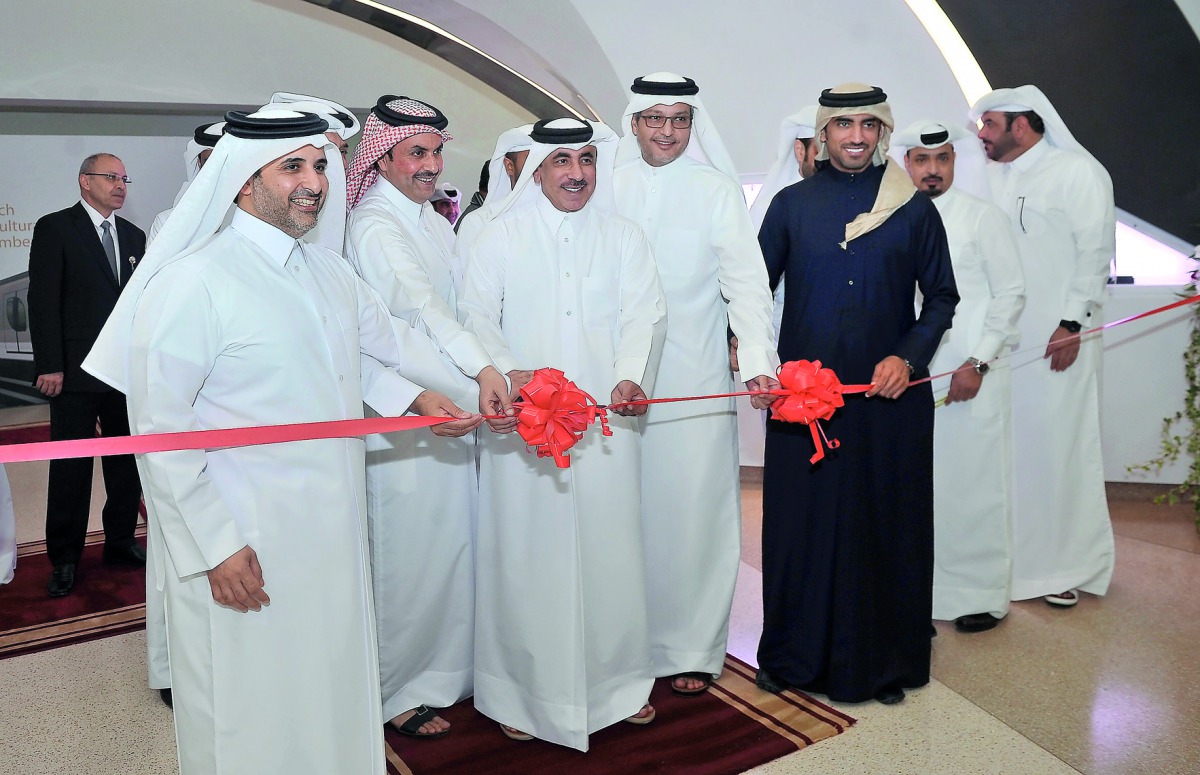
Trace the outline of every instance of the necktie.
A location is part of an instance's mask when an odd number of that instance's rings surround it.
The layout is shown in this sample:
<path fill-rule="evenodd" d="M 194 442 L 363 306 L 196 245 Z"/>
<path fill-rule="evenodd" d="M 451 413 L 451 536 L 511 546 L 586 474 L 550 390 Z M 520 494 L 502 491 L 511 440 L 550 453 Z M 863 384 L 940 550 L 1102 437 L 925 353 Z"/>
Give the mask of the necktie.
<path fill-rule="evenodd" d="M 101 225 L 103 230 L 102 243 L 105 252 L 108 258 L 113 275 L 119 285 L 120 281 L 115 246 L 111 231 L 111 224 L 107 221 L 103 221 Z"/>

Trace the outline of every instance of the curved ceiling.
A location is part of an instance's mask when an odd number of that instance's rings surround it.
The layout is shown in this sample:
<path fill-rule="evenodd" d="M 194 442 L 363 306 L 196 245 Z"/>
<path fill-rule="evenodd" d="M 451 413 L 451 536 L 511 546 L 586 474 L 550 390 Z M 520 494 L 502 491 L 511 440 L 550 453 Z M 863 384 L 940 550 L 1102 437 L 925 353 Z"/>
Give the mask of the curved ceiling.
<path fill-rule="evenodd" d="M 577 88 L 543 56 L 493 20 L 469 7 L 469 3 L 450 0 L 305 0 L 375 27 L 426 50 L 487 84 L 537 116 L 547 117 L 571 114 L 581 118 L 600 119 L 599 114 Z M 556 22 L 561 33 L 577 39 L 587 29 L 567 5 Z"/>
<path fill-rule="evenodd" d="M 720 16 L 697 4 L 690 15 L 648 14 L 643 3 L 611 0 L 602 7 L 564 0 L 498 4 L 484 0 L 306 0 L 384 29 L 453 63 L 538 116 L 561 115 L 565 108 L 587 117 L 613 116 L 624 102 L 623 82 L 612 67 L 666 59 L 677 69 L 706 76 L 704 82 L 746 80 L 750 96 L 737 95 L 744 107 L 748 102 L 763 117 L 759 63 L 784 85 L 796 77 L 770 64 L 782 40 L 794 40 L 795 67 L 806 75 L 831 69 L 812 30 L 838 30 L 832 19 L 858 18 L 857 44 L 835 67 L 851 75 L 879 69 L 864 66 L 865 51 L 896 64 L 895 75 L 888 68 L 872 82 L 887 82 L 899 105 L 921 106 L 916 115 L 896 109 L 901 123 L 922 115 L 961 115 L 948 99 L 935 100 L 901 77 L 916 70 L 931 88 L 946 78 L 921 50 L 923 42 L 895 13 L 900 1 L 844 0 L 835 13 L 788 2 L 761 2 L 755 15 Z M 1189 20 L 1174 0 L 1092 0 L 1085 15 L 1075 5 L 1023 0 L 984 4 L 968 0 L 937 0 L 994 86 L 1037 83 L 1054 103 L 1075 134 L 1107 167 L 1113 178 L 1118 206 L 1193 244 L 1200 242 L 1200 145 L 1180 141 L 1177 128 L 1197 126 L 1200 102 L 1179 93 L 1179 85 L 1200 83 L 1200 43 Z M 744 142 L 725 136 L 741 169 L 752 172 L 767 165 L 754 148 L 771 148 L 770 133 L 753 126 Z M 768 123 L 815 97 L 816 88 L 805 86 L 810 98 L 797 100 L 781 93 Z M 1147 175 L 1147 159 L 1165 162 L 1168 167 Z M 443 35 L 416 21 L 413 17 L 430 21 Z M 888 35 L 896 38 L 896 49 L 888 49 Z"/>

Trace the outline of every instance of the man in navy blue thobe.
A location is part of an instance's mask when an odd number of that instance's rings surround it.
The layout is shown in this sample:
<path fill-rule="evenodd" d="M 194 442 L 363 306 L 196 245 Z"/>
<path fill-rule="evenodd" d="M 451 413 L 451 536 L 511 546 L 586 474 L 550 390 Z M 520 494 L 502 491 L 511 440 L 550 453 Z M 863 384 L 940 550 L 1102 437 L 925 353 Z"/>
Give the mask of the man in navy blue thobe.
<path fill-rule="evenodd" d="M 873 383 L 866 395 L 852 395 L 823 429 L 842 444 L 811 466 L 812 440 L 808 427 L 776 421 L 768 422 L 764 476 L 763 563 L 764 629 L 758 652 L 758 686 L 777 693 L 790 686 L 822 693 L 837 701 L 901 702 L 905 689 L 929 682 L 933 544 L 933 400 L 929 383 L 909 387 L 909 380 L 924 377 L 939 340 L 949 327 L 958 298 L 944 228 L 931 199 L 917 192 L 902 167 L 884 160 L 894 120 L 882 89 L 859 84 L 847 84 L 823 91 L 817 121 L 820 165 L 816 174 L 779 192 L 768 210 L 759 236 L 772 287 L 785 277 L 786 294 L 779 346 L 781 360 L 819 360 L 846 384 Z M 921 315 L 914 315 L 914 294 L 921 291 Z"/>

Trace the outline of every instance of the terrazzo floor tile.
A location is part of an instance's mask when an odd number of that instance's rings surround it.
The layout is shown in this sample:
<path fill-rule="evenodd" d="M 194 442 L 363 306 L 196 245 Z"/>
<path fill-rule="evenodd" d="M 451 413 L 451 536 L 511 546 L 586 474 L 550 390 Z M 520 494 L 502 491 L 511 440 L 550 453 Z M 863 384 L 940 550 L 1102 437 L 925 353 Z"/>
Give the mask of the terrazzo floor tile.
<path fill-rule="evenodd" d="M 91 775 L 147 775 L 177 772 L 172 713 L 146 685 L 145 635 L 138 632 L 0 661 L 0 692 L 4 709 L 0 733 L 0 775 L 61 775 L 65 773 L 87 773 Z"/>
<path fill-rule="evenodd" d="M 1200 587 L 1200 555 L 1118 536 L 1116 570 L 1110 592 L 1103 600 L 1086 594 L 1075 609 L 1055 609 L 1038 600 L 1016 603 L 1006 622 L 993 631 L 975 635 L 959 634 L 943 623 L 934 649 L 934 674 L 953 689 L 1079 770 L 1097 775 L 1138 772 L 1188 773 L 1197 771 L 1200 750 L 1200 662 L 1194 653 L 1200 638 L 1200 604 L 1195 594 Z"/>
<path fill-rule="evenodd" d="M 1075 770 L 934 679 L 928 686 L 908 692 L 904 703 L 887 707 L 873 702 L 853 704 L 829 703 L 859 720 L 857 724 L 842 734 L 748 772 L 758 775 L 826 775 L 840 774 L 935 775 L 1075 775 Z"/>

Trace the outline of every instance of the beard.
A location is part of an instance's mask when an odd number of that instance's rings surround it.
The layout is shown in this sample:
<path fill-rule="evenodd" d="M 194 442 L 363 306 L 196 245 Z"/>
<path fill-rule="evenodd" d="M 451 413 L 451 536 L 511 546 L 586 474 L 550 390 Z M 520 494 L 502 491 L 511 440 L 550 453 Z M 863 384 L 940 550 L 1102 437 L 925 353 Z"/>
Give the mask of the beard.
<path fill-rule="evenodd" d="M 279 195 L 270 190 L 260 178 L 254 178 L 251 187 L 252 200 L 256 211 L 262 219 L 297 240 L 316 226 L 320 211 L 324 205 L 324 195 L 305 189 L 300 189 L 287 196 Z M 313 212 L 304 212 L 293 207 L 290 201 L 291 196 L 314 198 L 318 204 L 317 210 Z"/>

